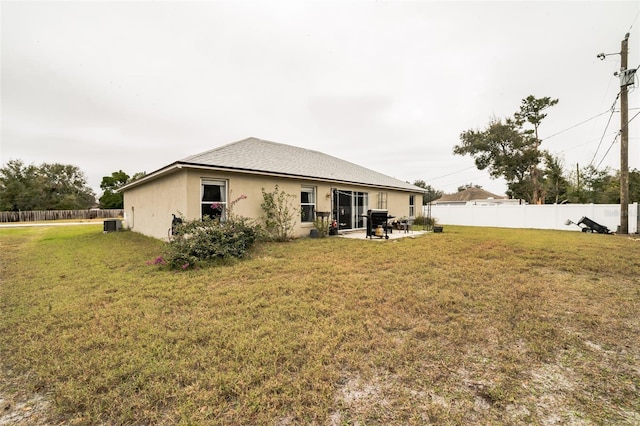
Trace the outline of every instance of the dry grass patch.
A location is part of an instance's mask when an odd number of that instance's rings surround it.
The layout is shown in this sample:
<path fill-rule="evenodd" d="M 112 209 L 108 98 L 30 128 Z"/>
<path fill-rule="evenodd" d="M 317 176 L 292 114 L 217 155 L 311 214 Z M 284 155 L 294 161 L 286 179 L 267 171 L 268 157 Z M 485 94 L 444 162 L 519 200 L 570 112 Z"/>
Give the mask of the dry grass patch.
<path fill-rule="evenodd" d="M 3 230 L 0 333 L 5 336 L 0 352 L 3 373 L 30 393 L 50 393 L 52 420 L 90 424 L 201 423 L 212 424 L 489 424 L 636 424 L 640 413 L 639 285 L 637 278 L 640 265 L 637 242 L 622 237 L 566 232 L 447 227 L 447 233 L 380 242 L 335 238 L 302 240 L 256 246 L 249 259 L 204 270 L 173 272 L 145 264 L 159 253 L 160 243 L 129 232 L 106 234 L 90 228 L 68 227 L 51 229 Z"/>

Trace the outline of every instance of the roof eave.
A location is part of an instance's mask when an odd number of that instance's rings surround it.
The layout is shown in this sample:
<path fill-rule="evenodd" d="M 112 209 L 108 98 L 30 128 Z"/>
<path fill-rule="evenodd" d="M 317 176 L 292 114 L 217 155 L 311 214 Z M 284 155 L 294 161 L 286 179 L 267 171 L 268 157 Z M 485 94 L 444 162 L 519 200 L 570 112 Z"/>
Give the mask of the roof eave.
<path fill-rule="evenodd" d="M 171 164 L 148 174 L 141 178 L 127 184 L 118 189 L 118 192 L 123 192 L 130 189 L 156 179 L 163 176 L 170 174 L 182 168 L 181 162 L 175 162 Z"/>
<path fill-rule="evenodd" d="M 196 169 L 238 172 L 248 173 L 262 176 L 283 177 L 305 179 L 314 181 L 341 184 L 348 184 L 364 186 L 374 188 L 390 189 L 399 191 L 415 193 L 421 193 L 425 191 L 421 188 L 415 189 L 389 185 L 383 185 L 360 182 L 334 178 L 327 178 L 303 175 L 274 172 L 245 168 L 226 167 L 180 161 L 177 161 L 172 165 L 151 174 L 154 178 L 160 176 L 156 173 L 162 172 L 162 176 L 170 172 L 164 170 L 172 167 L 172 171 L 184 167 Z M 133 186 L 138 180 L 129 184 Z M 127 185 L 121 189 L 129 189 Z M 141 182 L 146 179 L 142 178 Z"/>

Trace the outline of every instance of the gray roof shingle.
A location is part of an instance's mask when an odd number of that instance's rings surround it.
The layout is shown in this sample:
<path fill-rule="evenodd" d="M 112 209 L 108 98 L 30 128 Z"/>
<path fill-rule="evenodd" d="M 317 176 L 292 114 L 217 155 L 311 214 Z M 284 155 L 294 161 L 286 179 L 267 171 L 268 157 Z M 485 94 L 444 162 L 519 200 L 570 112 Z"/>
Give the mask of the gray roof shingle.
<path fill-rule="evenodd" d="M 317 179 L 355 183 L 421 192 L 424 189 L 344 160 L 316 151 L 251 137 L 246 139 L 181 159 L 178 163 L 233 169 L 250 172 L 254 171 Z"/>

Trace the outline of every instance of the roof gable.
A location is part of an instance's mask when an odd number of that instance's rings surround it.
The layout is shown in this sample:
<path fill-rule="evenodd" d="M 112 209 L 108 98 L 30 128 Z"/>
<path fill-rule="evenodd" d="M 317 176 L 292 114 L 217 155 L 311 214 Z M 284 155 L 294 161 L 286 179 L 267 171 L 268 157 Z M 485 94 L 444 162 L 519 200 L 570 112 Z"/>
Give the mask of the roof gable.
<path fill-rule="evenodd" d="M 436 200 L 433 202 L 450 202 L 454 201 L 463 202 L 474 200 L 497 199 L 505 199 L 506 197 L 493 194 L 481 188 L 471 187 L 453 194 L 447 194 Z"/>
<path fill-rule="evenodd" d="M 344 160 L 316 151 L 251 137 L 246 139 L 190 156 L 178 161 L 179 164 L 205 166 L 252 172 L 269 173 L 326 180 L 363 184 L 422 192 L 424 189 Z"/>

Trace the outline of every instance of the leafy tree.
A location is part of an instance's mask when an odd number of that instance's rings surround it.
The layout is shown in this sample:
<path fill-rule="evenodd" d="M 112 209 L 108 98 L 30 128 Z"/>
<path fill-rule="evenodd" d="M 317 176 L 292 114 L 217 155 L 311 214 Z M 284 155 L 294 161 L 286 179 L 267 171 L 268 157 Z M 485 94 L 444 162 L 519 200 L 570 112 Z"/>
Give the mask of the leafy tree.
<path fill-rule="evenodd" d="M 126 182 L 129 183 L 135 181 L 142 178 L 146 176 L 146 172 L 137 172 Z"/>
<path fill-rule="evenodd" d="M 578 176 L 575 176 L 575 183 L 570 194 L 569 201 L 577 203 L 612 204 L 619 203 L 620 199 L 619 188 L 619 177 L 612 173 L 609 168 L 599 170 L 591 165 L 580 170 Z"/>
<path fill-rule="evenodd" d="M 530 202 L 533 197 L 530 182 L 530 170 L 540 162 L 540 154 L 530 138 L 524 134 L 513 119 L 500 120 L 493 118 L 485 130 L 470 130 L 463 132 L 460 136 L 461 144 L 454 147 L 454 154 L 461 155 L 469 155 L 474 158 L 476 166 L 479 170 L 487 170 L 492 178 L 504 177 L 507 182 L 508 189 L 507 193 L 514 198 L 523 198 Z"/>
<path fill-rule="evenodd" d="M 106 209 L 119 209 L 123 208 L 123 194 L 117 191 L 126 184 L 127 184 L 146 176 L 146 172 L 137 172 L 131 177 L 121 170 L 112 173 L 111 176 L 103 176 L 100 187 L 103 191 L 103 195 L 99 198 L 100 207 Z"/>
<path fill-rule="evenodd" d="M 4 167 L 0 168 L 0 210 L 5 211 L 33 210 L 42 205 L 41 192 L 38 186 L 38 171 L 37 167 L 33 165 L 25 166 L 21 160 L 10 160 Z"/>
<path fill-rule="evenodd" d="M 118 189 L 125 185 L 130 179 L 129 175 L 121 170 L 112 173 L 111 176 L 103 176 L 100 187 L 103 191 L 103 195 L 99 198 L 100 207 L 104 209 L 118 209 L 123 208 L 123 197 L 122 193 L 118 192 Z"/>
<path fill-rule="evenodd" d="M 513 114 L 517 125 L 522 127 L 525 123 L 529 123 L 534 128 L 524 130 L 525 134 L 533 138 L 533 142 L 535 145 L 535 149 L 539 151 L 541 142 L 538 130 L 543 119 L 548 115 L 541 112 L 558 103 L 558 99 L 551 99 L 550 97 L 536 98 L 530 94 L 527 98 L 523 99 L 519 111 Z M 534 164 L 531 170 L 531 183 L 533 191 L 532 197 L 535 204 L 539 204 L 543 202 L 545 197 L 543 184 L 540 182 L 541 174 L 536 164 Z"/>
<path fill-rule="evenodd" d="M 457 190 L 457 192 L 461 192 L 467 189 L 475 188 L 480 189 L 483 187 L 480 185 L 470 183 L 458 187 Z"/>
<path fill-rule="evenodd" d="M 44 163 L 40 167 L 40 180 L 42 188 L 45 192 L 44 197 L 44 205 L 48 206 L 47 209 L 60 210 L 72 210 L 90 208 L 95 204 L 95 195 L 91 189 L 86 186 L 86 178 L 84 174 L 78 167 L 71 165 L 66 165 L 57 163 L 51 164 Z"/>
<path fill-rule="evenodd" d="M 56 163 L 50 164 L 44 163 L 37 167 L 33 165 L 25 166 L 21 160 L 11 160 L 4 167 L 0 168 L 0 209 L 16 211 L 21 210 L 73 210 L 90 208 L 95 202 L 95 196 L 93 192 L 86 184 L 86 178 L 83 172 L 76 166 Z"/>
<path fill-rule="evenodd" d="M 426 184 L 426 182 L 422 180 L 417 180 L 412 184 L 419 187 L 425 189 L 425 195 L 423 198 L 423 205 L 427 205 L 429 201 L 432 201 L 442 197 L 445 193 L 443 191 L 437 190 L 430 185 Z"/>
<path fill-rule="evenodd" d="M 507 182 L 508 189 L 507 193 L 514 198 L 522 198 L 531 203 L 541 203 L 544 199 L 542 177 L 539 165 L 546 155 L 540 148 L 540 141 L 538 131 L 540 124 L 546 116 L 542 111 L 556 104 L 558 100 L 530 96 L 522 100 L 519 112 L 515 113 L 513 118 L 499 119 L 493 117 L 485 130 L 470 130 L 463 132 L 460 136 L 461 144 L 455 146 L 453 152 L 458 155 L 469 155 L 473 157 L 479 170 L 487 169 L 493 178 L 504 177 Z M 524 125 L 530 125 L 534 128 L 525 129 Z"/>
<path fill-rule="evenodd" d="M 629 199 L 630 203 L 636 202 L 640 203 L 640 170 L 634 169 L 629 172 Z"/>
<path fill-rule="evenodd" d="M 545 202 L 548 203 L 557 203 L 556 204 L 568 199 L 568 194 L 570 190 L 570 185 L 568 180 L 564 175 L 562 163 L 560 159 L 547 152 L 544 152 L 544 158 L 545 168 L 543 172 L 543 192 L 545 195 Z"/>

